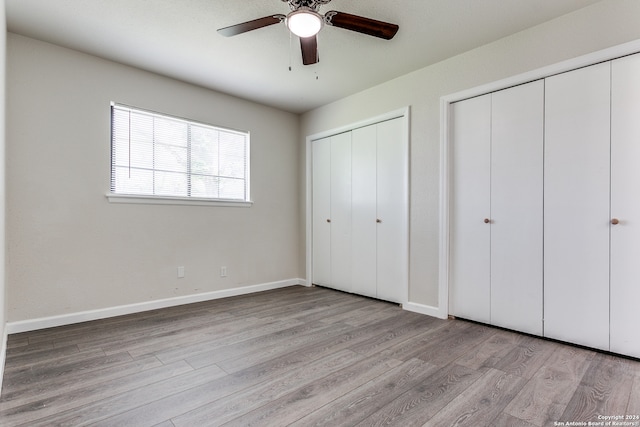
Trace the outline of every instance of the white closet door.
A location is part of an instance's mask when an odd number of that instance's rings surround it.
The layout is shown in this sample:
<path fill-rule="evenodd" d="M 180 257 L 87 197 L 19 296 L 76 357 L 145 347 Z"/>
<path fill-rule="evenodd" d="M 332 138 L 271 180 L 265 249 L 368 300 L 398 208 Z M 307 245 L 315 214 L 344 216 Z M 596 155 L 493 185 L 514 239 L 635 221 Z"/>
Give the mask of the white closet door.
<path fill-rule="evenodd" d="M 312 238 L 312 283 L 325 286 L 330 286 L 331 282 L 331 181 L 331 138 L 320 139 L 311 143 L 312 153 Z"/>
<path fill-rule="evenodd" d="M 377 124 L 377 261 L 377 297 L 384 300 L 401 303 L 405 301 L 408 277 L 408 149 L 403 130 L 403 121 L 398 118 Z"/>
<path fill-rule="evenodd" d="M 640 54 L 612 61 L 612 80 L 611 179 L 611 217 L 618 220 L 618 225 L 611 225 L 611 272 L 610 295 L 611 299 L 610 340 L 611 351 L 640 358 L 640 323 L 638 315 L 640 309 L 640 145 Z"/>
<path fill-rule="evenodd" d="M 452 118 L 451 129 L 452 137 L 451 157 L 452 155 L 450 238 L 451 253 L 450 260 L 450 313 L 457 316 L 490 324 L 490 221 L 491 216 L 490 203 L 490 154 L 491 132 L 491 94 L 454 103 L 452 107 Z"/>
<path fill-rule="evenodd" d="M 352 292 L 351 275 L 351 245 L 352 241 L 351 232 L 352 213 L 351 200 L 351 133 L 347 132 L 331 137 L 331 175 L 330 179 L 331 187 L 331 288 Z"/>
<path fill-rule="evenodd" d="M 543 173 L 544 85 L 543 80 L 496 92 L 492 96 L 491 188 L 491 324 L 538 335 L 542 335 L 543 297 Z"/>
<path fill-rule="evenodd" d="M 609 219 L 610 151 L 610 63 L 604 63 L 551 77 L 546 80 L 545 120 L 544 249 L 544 336 L 602 349 L 609 349 Z"/>
<path fill-rule="evenodd" d="M 352 130 L 352 234 L 353 238 L 352 255 L 352 276 L 353 292 L 370 297 L 376 297 L 377 268 L 376 261 L 377 256 L 376 243 L 376 145 L 376 124 Z"/>

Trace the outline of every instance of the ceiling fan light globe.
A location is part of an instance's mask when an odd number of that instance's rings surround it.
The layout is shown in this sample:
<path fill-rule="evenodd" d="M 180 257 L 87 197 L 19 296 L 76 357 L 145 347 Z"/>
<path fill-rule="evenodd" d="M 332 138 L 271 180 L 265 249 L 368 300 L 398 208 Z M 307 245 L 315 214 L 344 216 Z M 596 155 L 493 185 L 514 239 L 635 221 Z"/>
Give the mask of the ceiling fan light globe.
<path fill-rule="evenodd" d="M 286 19 L 286 24 L 290 31 L 299 37 L 304 38 L 311 37 L 317 34 L 322 29 L 324 22 L 323 17 L 319 14 L 310 9 L 305 9 L 301 8 L 289 14 Z"/>

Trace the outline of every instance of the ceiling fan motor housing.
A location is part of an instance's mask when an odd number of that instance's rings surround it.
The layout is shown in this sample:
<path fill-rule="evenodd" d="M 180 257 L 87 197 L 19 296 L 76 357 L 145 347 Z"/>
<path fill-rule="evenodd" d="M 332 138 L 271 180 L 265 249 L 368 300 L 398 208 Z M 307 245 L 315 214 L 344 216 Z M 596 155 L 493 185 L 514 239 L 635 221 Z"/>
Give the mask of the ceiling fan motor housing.
<path fill-rule="evenodd" d="M 301 7 L 305 7 L 317 12 L 321 5 L 327 4 L 332 0 L 280 0 L 289 4 L 291 9 L 295 11 L 301 8 Z"/>

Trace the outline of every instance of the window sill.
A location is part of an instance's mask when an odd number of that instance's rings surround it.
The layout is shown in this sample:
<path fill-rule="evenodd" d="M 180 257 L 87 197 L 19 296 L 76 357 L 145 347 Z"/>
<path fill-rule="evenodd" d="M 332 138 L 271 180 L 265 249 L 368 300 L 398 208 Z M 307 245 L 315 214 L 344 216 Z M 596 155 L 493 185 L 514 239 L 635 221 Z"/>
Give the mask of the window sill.
<path fill-rule="evenodd" d="M 217 200 L 201 198 L 181 197 L 155 196 L 117 194 L 109 192 L 105 194 L 110 203 L 150 204 L 175 205 L 215 206 L 220 207 L 251 207 L 254 203 L 250 201 L 221 200 Z"/>

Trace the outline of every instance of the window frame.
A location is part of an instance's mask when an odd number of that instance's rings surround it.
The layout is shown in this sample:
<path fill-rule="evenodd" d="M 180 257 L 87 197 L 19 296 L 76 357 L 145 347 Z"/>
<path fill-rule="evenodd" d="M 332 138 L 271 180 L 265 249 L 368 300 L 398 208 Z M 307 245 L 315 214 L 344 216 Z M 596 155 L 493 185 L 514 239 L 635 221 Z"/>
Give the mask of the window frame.
<path fill-rule="evenodd" d="M 217 126 L 206 123 L 132 106 L 120 103 L 111 102 L 109 111 L 110 125 L 110 155 L 109 159 L 110 165 L 109 190 L 105 195 L 110 203 L 118 203 L 155 204 L 170 205 L 188 205 L 234 207 L 249 207 L 253 205 L 250 195 L 250 132 Z M 245 199 L 234 199 L 163 195 L 128 193 L 118 193 L 112 190 L 114 186 L 114 127 L 114 108 L 119 108 L 142 113 L 157 117 L 161 117 L 191 125 L 211 128 L 218 131 L 244 135 L 245 141 L 245 170 L 244 174 L 245 192 Z M 186 174 L 190 180 L 190 168 L 187 168 Z M 190 153 L 190 140 L 187 147 Z"/>

